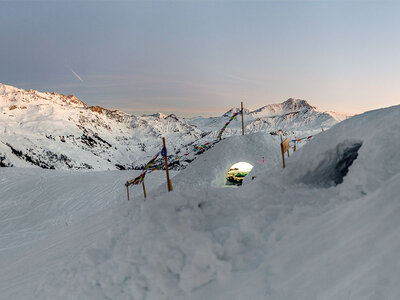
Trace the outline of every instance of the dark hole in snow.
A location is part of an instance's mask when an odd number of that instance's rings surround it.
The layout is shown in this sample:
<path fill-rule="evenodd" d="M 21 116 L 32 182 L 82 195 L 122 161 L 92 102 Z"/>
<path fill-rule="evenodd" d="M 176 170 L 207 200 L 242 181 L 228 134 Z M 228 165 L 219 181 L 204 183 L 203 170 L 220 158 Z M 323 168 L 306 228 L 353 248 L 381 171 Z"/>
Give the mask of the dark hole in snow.
<path fill-rule="evenodd" d="M 346 141 L 342 143 L 337 145 L 335 149 L 327 152 L 326 153 L 323 160 L 322 160 L 311 174 L 307 174 L 302 178 L 305 178 L 304 183 L 309 184 L 316 185 L 322 187 L 328 187 L 335 186 L 342 183 L 349 170 L 350 167 L 357 158 L 358 156 L 358 152 L 362 145 L 362 141 L 356 141 Z"/>

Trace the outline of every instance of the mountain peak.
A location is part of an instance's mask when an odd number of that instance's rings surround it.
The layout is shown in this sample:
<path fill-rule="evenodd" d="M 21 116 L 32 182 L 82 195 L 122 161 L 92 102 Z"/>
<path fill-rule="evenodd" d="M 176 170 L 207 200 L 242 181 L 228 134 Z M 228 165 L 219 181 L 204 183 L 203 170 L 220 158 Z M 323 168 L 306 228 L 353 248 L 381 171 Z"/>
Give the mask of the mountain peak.
<path fill-rule="evenodd" d="M 87 107 L 87 105 L 79 99 L 73 95 L 69 95 L 59 94 L 55 92 L 41 92 L 36 90 L 30 89 L 29 91 L 0 83 L 0 92 L 1 100 L 5 102 L 18 102 L 38 104 L 50 104 L 69 105 L 77 107 Z"/>
<path fill-rule="evenodd" d="M 16 87 L 11 86 L 1 83 L 0 84 L 0 95 L 4 95 L 8 93 L 14 93 L 20 91 L 24 91 L 24 90 L 16 88 Z"/>
<path fill-rule="evenodd" d="M 103 113 L 105 109 L 103 107 L 99 106 L 91 106 L 87 108 L 89 109 L 93 112 L 97 112 L 97 113 L 101 114 Z"/>
<path fill-rule="evenodd" d="M 281 103 L 283 108 L 286 109 L 296 111 L 294 110 L 299 110 L 303 108 L 313 108 L 306 100 L 291 98 L 290 98 L 282 103 Z"/>
<path fill-rule="evenodd" d="M 172 119 L 178 121 L 178 119 L 176 115 L 175 114 L 171 114 L 167 116 L 166 115 L 165 119 Z"/>
<path fill-rule="evenodd" d="M 236 113 L 240 111 L 240 108 L 235 108 L 237 107 L 233 108 L 232 108 L 223 114 L 223 118 L 224 117 L 232 116 L 235 112 Z M 244 114 L 248 114 L 252 111 L 246 108 L 244 108 Z"/>
<path fill-rule="evenodd" d="M 277 104 L 270 104 L 262 107 L 251 112 L 252 115 L 271 116 L 280 115 L 294 112 L 299 111 L 303 109 L 315 109 L 315 107 L 311 106 L 306 100 L 291 98 L 289 98 L 289 99 L 281 103 Z"/>
<path fill-rule="evenodd" d="M 160 112 L 157 113 L 156 113 L 149 115 L 157 118 L 164 119 L 168 116 Z"/>

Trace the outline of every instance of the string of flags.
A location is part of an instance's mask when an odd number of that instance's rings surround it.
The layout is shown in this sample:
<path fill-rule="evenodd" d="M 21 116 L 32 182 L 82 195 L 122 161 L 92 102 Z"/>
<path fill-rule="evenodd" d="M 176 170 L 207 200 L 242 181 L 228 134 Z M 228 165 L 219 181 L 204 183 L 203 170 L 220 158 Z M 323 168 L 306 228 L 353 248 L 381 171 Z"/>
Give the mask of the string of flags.
<path fill-rule="evenodd" d="M 217 140 L 221 140 L 223 132 L 224 132 L 226 128 L 235 117 L 241 113 L 243 109 L 241 109 L 241 110 L 233 114 L 229 120 L 227 121 L 223 127 L 219 132 L 217 138 Z"/>
<path fill-rule="evenodd" d="M 242 109 L 237 112 L 233 114 L 223 127 L 218 133 L 216 140 L 213 142 L 208 142 L 204 144 L 197 146 L 195 146 L 193 150 L 196 151 L 200 150 L 204 148 L 208 148 L 211 144 L 212 145 L 221 140 L 223 132 L 224 132 L 226 128 L 234 118 L 242 112 Z M 179 160 L 184 158 L 190 155 L 190 151 L 189 153 L 185 153 L 180 156 L 175 157 L 175 160 Z"/>
<path fill-rule="evenodd" d="M 131 185 L 137 185 L 142 183 L 147 173 L 151 173 L 157 170 L 159 170 L 163 168 L 163 164 L 162 166 L 158 166 L 154 168 L 149 171 L 149 169 L 154 163 L 156 161 L 160 154 L 164 157 L 167 157 L 167 150 L 164 146 L 161 151 L 156 154 L 146 165 L 143 171 L 140 175 L 135 178 L 128 181 L 125 184 L 127 187 Z M 242 112 L 243 108 L 242 109 L 232 115 L 228 121 L 227 121 L 223 127 L 218 133 L 216 140 L 213 142 L 208 142 L 204 144 L 197 146 L 194 147 L 194 151 L 196 151 L 209 147 L 209 146 L 214 144 L 222 139 L 222 135 L 224 132 L 226 128 L 231 122 L 234 119 Z M 176 161 L 190 155 L 190 153 L 185 153 L 181 156 L 174 157 Z"/>
<path fill-rule="evenodd" d="M 199 150 L 206 147 L 212 143 L 207 142 L 207 143 L 204 144 L 196 147 L 197 150 Z"/>
<path fill-rule="evenodd" d="M 133 185 L 137 185 L 143 182 L 145 176 L 149 169 L 154 163 L 160 154 L 163 156 L 166 156 L 167 154 L 166 148 L 164 146 L 163 149 L 154 156 L 146 165 L 143 171 L 140 175 L 135 178 L 128 181 L 127 181 L 125 185 L 128 186 Z M 158 167 L 151 169 L 149 173 L 151 173 L 156 170 L 162 168 L 162 166 L 158 166 Z"/>
<path fill-rule="evenodd" d="M 168 167 L 168 159 L 165 138 L 162 138 L 163 143 L 163 147 L 160 152 L 157 153 L 145 166 L 143 171 L 140 175 L 133 179 L 129 180 L 125 183 L 127 194 L 127 198 L 129 202 L 129 185 L 137 185 L 142 184 L 144 197 L 146 200 L 146 191 L 145 186 L 144 179 L 147 173 L 151 173 L 157 170 L 161 169 L 165 166 L 168 187 L 168 191 L 172 191 L 173 189 L 169 176 Z M 221 140 L 222 135 L 226 128 L 230 123 L 236 116 L 243 112 L 243 102 L 241 102 L 241 110 L 233 114 L 223 127 L 219 132 L 216 139 L 212 143 L 208 142 L 204 144 L 198 146 L 194 146 L 193 150 L 197 152 L 202 149 L 208 148 Z M 158 166 L 151 169 L 150 168 L 155 162 L 160 155 L 164 157 L 164 161 L 165 165 Z M 176 157 L 174 163 L 178 160 L 186 156 L 189 156 L 190 153 L 184 153 L 183 156 Z M 242 120 L 242 134 L 244 134 L 243 119 Z"/>
<path fill-rule="evenodd" d="M 312 136 L 307 136 L 309 137 L 305 137 L 297 139 L 292 140 L 292 142 L 299 142 L 306 139 L 308 140 L 312 138 Z"/>
<path fill-rule="evenodd" d="M 149 173 L 151 173 L 157 170 L 162 170 L 163 166 L 164 168 L 164 163 L 163 165 L 158 166 L 152 169 Z"/>
<path fill-rule="evenodd" d="M 194 151 L 200 150 L 207 147 L 213 143 L 208 142 L 199 146 L 195 146 L 194 149 Z M 190 152 L 182 154 L 182 156 L 178 156 L 174 158 L 176 159 L 181 159 L 190 155 Z"/>

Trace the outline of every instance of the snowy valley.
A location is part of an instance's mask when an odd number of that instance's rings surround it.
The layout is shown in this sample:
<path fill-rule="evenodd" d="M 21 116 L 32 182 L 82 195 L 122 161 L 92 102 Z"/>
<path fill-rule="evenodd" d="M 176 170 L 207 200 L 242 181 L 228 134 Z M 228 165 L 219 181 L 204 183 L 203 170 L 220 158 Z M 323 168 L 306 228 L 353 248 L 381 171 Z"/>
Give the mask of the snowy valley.
<path fill-rule="evenodd" d="M 0 166 L 39 167 L 49 169 L 80 169 L 109 170 L 140 169 L 160 148 L 162 135 L 166 138 L 173 169 L 185 168 L 198 154 L 193 152 L 183 160 L 178 161 L 173 158 L 188 152 L 205 143 L 215 143 L 218 132 L 229 118 L 237 109 L 232 109 L 219 117 L 206 118 L 202 117 L 190 118 L 179 118 L 174 115 L 167 116 L 160 113 L 144 116 L 135 116 L 116 110 L 111 110 L 97 106 L 89 106 L 72 95 L 66 96 L 58 93 L 40 92 L 33 90 L 27 91 L 0 83 L 0 122 L 2 129 L 0 136 Z M 264 132 L 272 132 L 282 129 L 294 136 L 310 135 L 328 128 L 350 115 L 319 111 L 304 100 L 290 99 L 280 104 L 268 105 L 256 110 L 245 109 L 245 133 Z M 241 122 L 238 116 L 224 132 L 224 137 L 241 134 Z"/>

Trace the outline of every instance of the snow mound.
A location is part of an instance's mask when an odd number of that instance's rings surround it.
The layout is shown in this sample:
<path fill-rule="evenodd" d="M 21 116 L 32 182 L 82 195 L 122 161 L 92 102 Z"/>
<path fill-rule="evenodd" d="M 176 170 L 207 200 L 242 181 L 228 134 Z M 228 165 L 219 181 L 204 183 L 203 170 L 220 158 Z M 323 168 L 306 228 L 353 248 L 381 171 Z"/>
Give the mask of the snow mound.
<path fill-rule="evenodd" d="M 352 200 L 331 208 L 323 213 L 304 216 L 304 210 L 300 220 L 299 215 L 281 224 L 282 228 L 277 230 L 276 234 L 278 241 L 273 245 L 268 259 L 270 263 L 270 271 L 269 284 L 273 287 L 270 292 L 271 299 L 296 299 L 300 300 L 319 299 L 350 299 L 354 300 L 369 299 L 385 299 L 396 300 L 400 294 L 400 288 L 398 284 L 400 277 L 400 264 L 397 258 L 400 250 L 400 234 L 398 229 L 400 225 L 400 173 L 383 183 L 379 189 L 364 197 Z"/>
<path fill-rule="evenodd" d="M 395 150 L 397 143 L 397 133 L 400 129 L 400 106 L 396 106 L 369 112 L 355 116 L 336 125 L 329 130 L 316 135 L 313 140 L 305 145 L 297 152 L 293 160 L 289 160 L 285 172 L 280 172 L 281 179 L 289 184 L 298 183 L 319 185 L 327 187 L 343 182 L 339 175 L 345 175 L 343 183 L 346 189 L 363 193 L 367 193 L 379 188 L 380 184 L 400 172 L 400 152 Z M 337 175 L 339 182 L 334 182 Z M 347 174 L 346 161 L 349 167 Z M 290 176 L 282 175 L 290 172 Z"/>
<path fill-rule="evenodd" d="M 175 177 L 173 182 L 174 186 L 196 185 L 202 185 L 221 186 L 225 185 L 227 173 L 232 165 L 241 161 L 249 163 L 254 166 L 259 166 L 263 168 L 267 168 L 274 167 L 280 160 L 280 140 L 279 136 L 271 136 L 270 134 L 261 132 L 242 136 L 235 136 L 224 139 L 218 143 L 212 148 L 194 160 L 187 168 L 183 170 Z"/>

